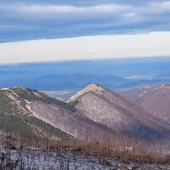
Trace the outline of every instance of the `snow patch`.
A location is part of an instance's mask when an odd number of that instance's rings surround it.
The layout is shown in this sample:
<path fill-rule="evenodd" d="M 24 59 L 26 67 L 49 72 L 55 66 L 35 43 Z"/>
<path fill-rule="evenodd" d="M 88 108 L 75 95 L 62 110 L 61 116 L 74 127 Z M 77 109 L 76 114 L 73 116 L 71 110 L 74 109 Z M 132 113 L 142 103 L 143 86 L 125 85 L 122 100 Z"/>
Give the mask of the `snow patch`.
<path fill-rule="evenodd" d="M 7 88 L 3 88 L 1 89 L 0 90 L 10 90 Z"/>

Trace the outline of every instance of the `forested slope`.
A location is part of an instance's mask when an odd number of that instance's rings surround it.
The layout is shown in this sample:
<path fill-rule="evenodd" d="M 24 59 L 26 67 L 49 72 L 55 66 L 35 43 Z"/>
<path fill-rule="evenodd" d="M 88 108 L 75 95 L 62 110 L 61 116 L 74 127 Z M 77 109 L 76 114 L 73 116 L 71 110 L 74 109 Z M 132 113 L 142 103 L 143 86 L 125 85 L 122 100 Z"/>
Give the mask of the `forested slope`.
<path fill-rule="evenodd" d="M 60 105 L 60 106 L 70 110 L 73 112 L 75 111 L 74 105 L 72 104 L 68 104 L 61 102 L 57 100 L 44 95 L 45 94 L 35 91 L 36 90 L 27 89 L 20 87 L 16 87 L 18 88 L 2 89 L 0 91 L 0 128 L 1 132 L 6 132 L 32 140 L 39 139 L 41 140 L 47 138 L 51 138 L 51 139 L 68 141 L 73 139 L 72 137 L 59 129 L 58 129 L 47 123 L 33 116 L 32 114 L 27 107 L 27 103 L 33 100 L 43 101 L 47 103 L 50 103 Z"/>

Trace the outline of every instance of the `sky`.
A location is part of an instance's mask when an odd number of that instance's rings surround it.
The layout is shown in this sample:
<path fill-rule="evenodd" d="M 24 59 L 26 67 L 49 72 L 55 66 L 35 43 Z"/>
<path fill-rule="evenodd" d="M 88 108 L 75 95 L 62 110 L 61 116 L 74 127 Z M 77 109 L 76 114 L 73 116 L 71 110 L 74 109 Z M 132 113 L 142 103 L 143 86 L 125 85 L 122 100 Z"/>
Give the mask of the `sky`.
<path fill-rule="evenodd" d="M 130 57 L 170 56 L 170 1 L 156 0 L 144 0 L 140 1 L 128 0 L 62 0 L 14 0 L 1 0 L 0 5 L 0 64 L 50 61 L 92 59 Z"/>

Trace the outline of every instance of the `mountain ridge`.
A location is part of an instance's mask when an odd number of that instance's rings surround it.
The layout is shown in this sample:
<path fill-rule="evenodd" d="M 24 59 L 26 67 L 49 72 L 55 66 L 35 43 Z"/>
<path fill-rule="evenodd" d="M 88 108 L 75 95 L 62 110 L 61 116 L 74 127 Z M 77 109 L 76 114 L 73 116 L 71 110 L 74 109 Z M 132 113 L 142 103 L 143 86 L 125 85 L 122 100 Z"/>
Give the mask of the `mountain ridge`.
<path fill-rule="evenodd" d="M 138 130 L 141 131 L 141 129 L 145 135 L 148 135 L 146 131 L 145 133 L 143 129 L 148 128 L 155 133 L 155 131 L 159 131 L 161 134 L 163 129 L 166 129 L 167 133 L 169 133 L 169 125 L 167 124 L 163 121 L 156 117 L 152 115 L 141 107 L 136 105 L 127 99 L 101 86 L 99 85 L 93 84 L 88 86 L 84 89 L 66 101 L 71 101 L 74 99 L 79 100 L 79 102 L 76 106 L 76 109 L 80 109 L 81 110 L 88 116 L 95 121 L 97 120 L 99 122 L 113 129 L 118 128 L 120 132 L 121 129 L 122 124 L 123 124 L 125 131 L 125 133 L 128 133 L 128 128 L 131 132 L 130 128 L 134 129 L 134 131 L 137 130 L 136 135 L 140 136 Z M 106 117 L 104 124 L 103 122 L 103 118 L 98 118 L 97 114 L 101 116 L 105 113 Z M 119 125 L 118 125 L 120 128 L 116 127 L 114 121 L 118 121 L 121 126 Z M 126 121 L 125 121 L 119 117 L 126 116 Z M 118 115 L 117 118 L 112 115 L 110 113 Z M 110 118 L 108 117 L 112 117 L 112 123 L 108 123 L 110 122 Z M 99 108 L 101 109 L 97 111 L 95 108 Z M 125 126 L 128 121 L 129 125 Z M 164 135 L 162 136 L 166 136 L 168 135 Z M 142 130 L 141 127 L 140 126 L 142 126 Z"/>
<path fill-rule="evenodd" d="M 125 139 L 129 136 L 133 136 L 137 139 L 147 139 L 150 141 L 155 142 L 170 139 L 170 125 L 162 120 L 154 116 L 149 112 L 125 98 L 114 92 L 98 84 L 91 84 L 82 90 L 66 101 L 67 103 L 57 100 L 46 95 L 39 91 L 21 87 L 17 87 L 8 89 L 1 89 L 1 95 L 4 91 L 6 99 L 11 100 L 6 102 L 10 107 L 10 111 L 11 113 L 13 104 L 22 116 L 18 115 L 19 117 L 23 117 L 24 123 L 31 122 L 27 116 L 36 119 L 41 120 L 42 122 L 50 124 L 49 126 L 60 130 L 74 137 L 78 138 L 82 140 L 89 140 L 98 141 L 104 139 L 103 134 L 108 134 L 114 141 L 114 137 Z M 9 114 L 13 117 L 12 113 Z"/>
<path fill-rule="evenodd" d="M 136 104 L 142 107 L 145 107 L 145 109 L 153 114 L 158 117 L 168 122 L 170 122 L 170 104 L 169 106 L 170 98 L 170 85 L 166 84 L 158 86 L 150 88 L 152 89 L 146 90 L 145 89 L 144 93 L 140 94 L 136 99 L 134 102 Z"/>

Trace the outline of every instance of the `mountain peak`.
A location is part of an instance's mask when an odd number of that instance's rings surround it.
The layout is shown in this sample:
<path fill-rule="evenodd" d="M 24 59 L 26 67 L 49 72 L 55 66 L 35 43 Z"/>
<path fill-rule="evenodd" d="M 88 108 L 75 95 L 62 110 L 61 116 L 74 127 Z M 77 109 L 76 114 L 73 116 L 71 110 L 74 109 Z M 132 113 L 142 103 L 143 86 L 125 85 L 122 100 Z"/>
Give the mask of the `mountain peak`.
<path fill-rule="evenodd" d="M 169 103 L 170 99 L 170 85 L 164 84 L 165 85 L 161 85 L 157 86 L 145 91 L 134 101 L 135 103 L 136 104 L 144 108 L 149 112 L 150 112 L 154 115 L 166 121 L 170 122 L 170 107 Z"/>
<path fill-rule="evenodd" d="M 101 94 L 104 90 L 104 88 L 101 88 L 103 87 L 98 84 L 91 84 L 89 85 L 74 95 L 65 102 L 70 102 L 75 100 L 84 94 L 90 92 L 94 92 L 98 94 Z"/>

